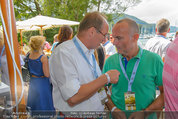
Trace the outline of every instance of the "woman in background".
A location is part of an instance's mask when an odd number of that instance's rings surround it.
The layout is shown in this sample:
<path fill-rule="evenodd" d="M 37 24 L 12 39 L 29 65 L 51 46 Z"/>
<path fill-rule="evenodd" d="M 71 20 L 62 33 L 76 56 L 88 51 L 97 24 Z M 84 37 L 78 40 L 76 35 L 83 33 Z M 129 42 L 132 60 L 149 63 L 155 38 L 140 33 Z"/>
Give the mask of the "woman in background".
<path fill-rule="evenodd" d="M 48 57 L 47 56 L 43 54 L 43 51 L 45 43 L 45 37 L 41 36 L 31 36 L 29 44 L 31 49 L 30 52 L 28 63 L 29 70 L 31 78 L 30 80 L 28 96 L 27 105 L 31 110 L 32 112 L 37 110 L 42 111 L 47 110 L 51 111 L 55 110 L 53 105 L 52 94 L 52 88 L 49 79 L 50 74 L 49 73 Z"/>
<path fill-rule="evenodd" d="M 57 35 L 58 41 L 58 42 L 56 46 L 56 47 L 63 42 L 69 40 L 71 40 L 73 35 L 73 29 L 69 26 L 66 25 L 62 26 L 59 30 L 58 37 Z"/>

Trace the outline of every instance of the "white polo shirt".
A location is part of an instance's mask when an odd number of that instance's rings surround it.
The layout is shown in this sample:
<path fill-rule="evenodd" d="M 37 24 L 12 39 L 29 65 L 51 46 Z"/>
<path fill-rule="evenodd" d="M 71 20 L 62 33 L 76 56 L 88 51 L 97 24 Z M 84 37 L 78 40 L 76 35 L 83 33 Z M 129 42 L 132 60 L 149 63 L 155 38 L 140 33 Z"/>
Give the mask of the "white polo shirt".
<path fill-rule="evenodd" d="M 53 97 L 54 107 L 59 110 L 62 111 L 103 111 L 104 107 L 101 103 L 98 93 L 94 94 L 93 96 L 86 100 L 72 107 L 70 107 L 66 101 L 71 97 L 77 93 L 81 85 L 88 83 L 94 80 L 95 80 L 95 78 L 93 74 L 89 64 L 87 63 L 74 44 L 75 43 L 71 40 L 67 40 L 69 41 L 66 41 L 61 44 L 55 49 L 50 57 L 49 62 L 50 76 L 53 86 Z M 84 52 L 87 57 L 91 63 L 92 64 L 93 64 L 92 55 L 94 51 L 95 50 L 88 50 L 84 44 L 75 36 L 77 40 Z M 102 75 L 99 67 L 97 63 L 96 69 L 98 76 Z"/>
<path fill-rule="evenodd" d="M 172 41 L 170 41 L 163 36 L 161 35 L 156 35 L 155 37 L 148 40 L 146 44 L 144 49 L 148 50 L 152 52 L 156 53 L 161 56 L 162 59 L 165 55 L 166 53 L 166 51 L 168 47 L 171 42 Z"/>

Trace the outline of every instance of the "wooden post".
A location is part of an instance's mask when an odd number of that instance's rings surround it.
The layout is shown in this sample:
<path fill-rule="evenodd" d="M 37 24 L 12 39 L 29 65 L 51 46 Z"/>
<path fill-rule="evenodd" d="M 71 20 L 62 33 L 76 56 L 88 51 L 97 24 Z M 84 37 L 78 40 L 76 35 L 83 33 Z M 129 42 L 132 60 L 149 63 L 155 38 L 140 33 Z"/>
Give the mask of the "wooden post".
<path fill-rule="evenodd" d="M 19 46 L 17 38 L 16 23 L 15 17 L 14 14 L 13 4 L 12 0 L 4 0 L 0 0 L 1 9 L 3 18 L 5 22 L 5 27 L 3 27 L 3 28 L 5 32 L 5 28 L 6 29 L 9 40 L 10 38 L 10 31 L 12 32 L 13 46 L 15 48 L 13 48 L 15 59 L 16 64 L 20 71 L 21 71 L 20 61 L 19 56 Z M 9 77 L 10 83 L 11 95 L 13 103 L 14 106 L 15 102 L 15 94 L 14 77 L 15 79 L 14 72 L 14 66 L 11 54 L 10 53 L 9 47 L 7 43 L 7 39 L 5 35 L 4 34 L 5 47 L 7 59 L 8 65 Z M 17 71 L 16 70 L 17 88 L 17 94 L 18 100 L 22 92 L 22 84 L 20 80 L 20 77 Z M 24 95 L 19 105 L 17 106 L 19 107 L 18 111 L 21 112 L 26 112 L 25 100 Z M 10 9 L 11 12 L 11 21 L 8 21 L 9 17 L 9 9 Z M 10 29 L 10 24 L 12 25 L 12 29 Z M 10 3 L 10 8 L 8 7 L 8 3 L 9 5 Z M 10 43 L 11 44 L 12 44 L 11 40 Z M 9 3 L 8 2 L 9 1 Z"/>
<path fill-rule="evenodd" d="M 43 36 L 43 28 L 42 30 L 43 25 L 38 26 L 40 27 L 40 35 Z"/>

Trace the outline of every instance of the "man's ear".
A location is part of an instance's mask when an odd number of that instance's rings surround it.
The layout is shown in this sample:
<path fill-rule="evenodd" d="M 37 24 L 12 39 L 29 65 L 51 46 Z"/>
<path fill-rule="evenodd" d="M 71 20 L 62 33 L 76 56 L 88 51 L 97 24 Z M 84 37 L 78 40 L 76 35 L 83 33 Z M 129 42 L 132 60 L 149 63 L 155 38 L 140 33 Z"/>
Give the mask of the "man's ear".
<path fill-rule="evenodd" d="M 168 34 L 170 31 L 170 27 L 168 30 Z"/>
<path fill-rule="evenodd" d="M 89 35 L 90 37 L 94 35 L 94 32 L 95 28 L 94 27 L 90 27 L 88 30 Z"/>
<path fill-rule="evenodd" d="M 139 37 L 139 34 L 137 33 L 135 33 L 133 37 L 134 37 L 134 40 L 138 41 Z"/>

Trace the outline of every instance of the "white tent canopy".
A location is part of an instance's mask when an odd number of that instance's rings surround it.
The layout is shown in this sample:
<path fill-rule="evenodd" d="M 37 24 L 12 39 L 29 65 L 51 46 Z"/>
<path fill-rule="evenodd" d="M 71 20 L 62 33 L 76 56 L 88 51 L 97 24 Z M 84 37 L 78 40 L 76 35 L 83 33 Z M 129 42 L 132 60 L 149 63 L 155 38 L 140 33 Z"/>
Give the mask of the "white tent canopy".
<path fill-rule="evenodd" d="M 79 23 L 80 22 L 66 20 L 62 19 L 54 18 L 46 16 L 45 16 L 40 15 L 36 16 L 32 18 L 22 21 L 17 21 L 17 26 L 31 26 L 29 27 L 34 26 L 56 26 L 67 25 L 71 26 L 72 25 L 78 25 Z"/>
<path fill-rule="evenodd" d="M 46 29 L 48 29 L 52 27 L 56 27 L 64 25 L 70 25 L 68 26 L 74 25 L 78 25 L 79 23 L 80 22 L 66 20 L 62 19 L 54 18 L 46 16 L 39 15 L 37 16 L 36 16 L 32 18 L 22 21 L 17 21 L 16 24 L 18 32 L 20 32 L 21 36 L 21 43 L 22 41 L 22 31 L 38 30 L 40 30 L 40 34 L 43 35 L 43 31 L 41 30 Z"/>
<path fill-rule="evenodd" d="M 36 16 L 32 18 L 22 21 L 17 21 L 16 23 L 18 31 L 19 30 L 27 31 L 32 30 L 41 30 L 42 32 L 42 29 L 47 29 L 52 27 L 56 27 L 64 25 L 70 25 L 68 26 L 74 25 L 78 25 L 79 23 L 80 22 L 66 20 L 62 19 L 54 18 L 46 16 L 39 15 L 37 16 Z"/>

